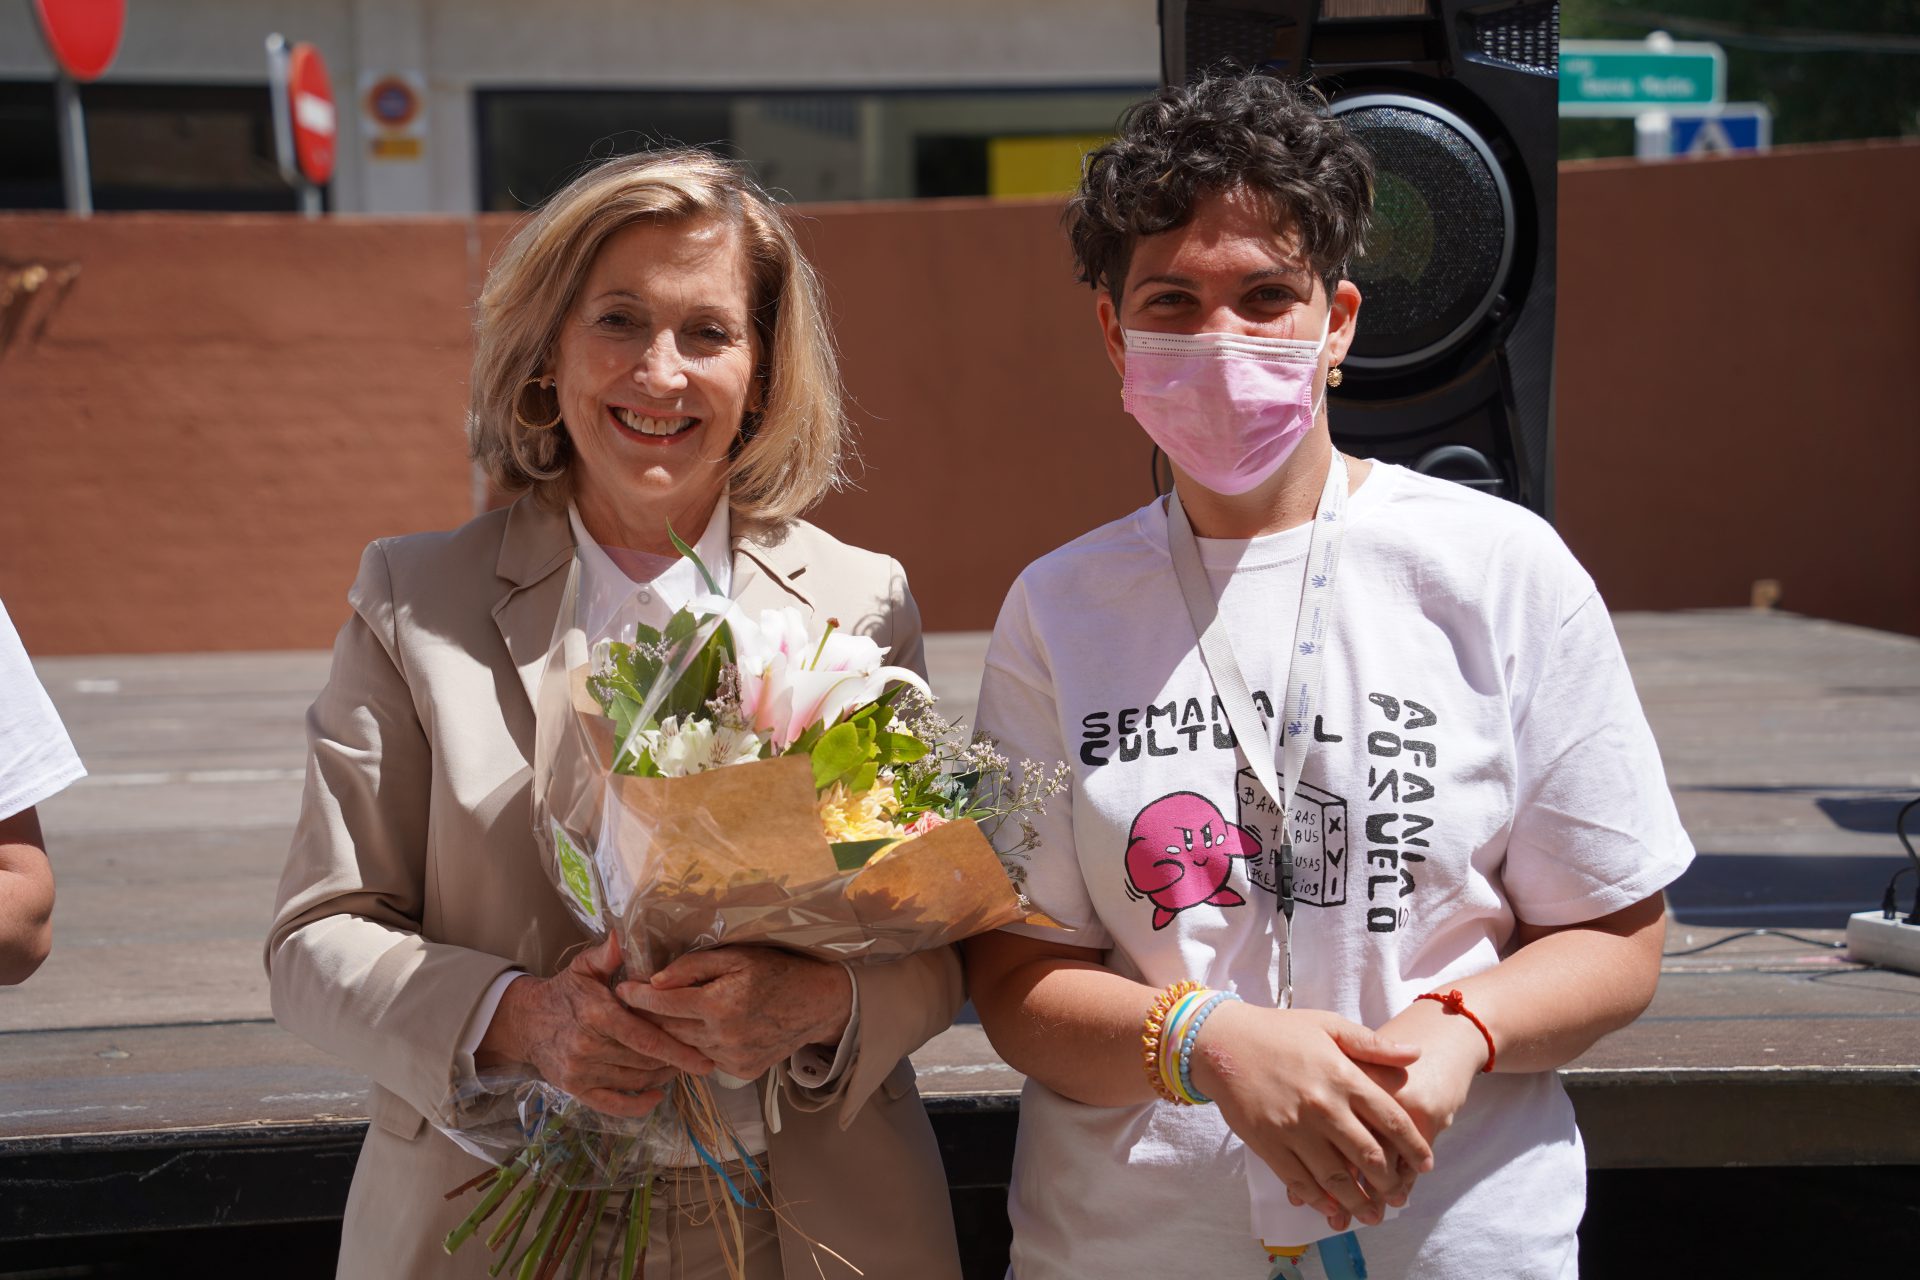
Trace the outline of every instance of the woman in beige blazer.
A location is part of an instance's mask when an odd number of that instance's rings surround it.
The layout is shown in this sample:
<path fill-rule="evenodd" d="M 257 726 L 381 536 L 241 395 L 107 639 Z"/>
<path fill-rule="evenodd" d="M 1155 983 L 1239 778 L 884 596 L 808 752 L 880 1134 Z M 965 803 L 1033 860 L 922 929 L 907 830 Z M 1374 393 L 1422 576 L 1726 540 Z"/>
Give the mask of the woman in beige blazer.
<path fill-rule="evenodd" d="M 723 948 L 702 964 L 701 983 L 664 1000 L 609 986 L 618 955 L 590 948 L 542 870 L 530 830 L 533 697 L 575 550 L 669 609 L 689 593 L 667 533 L 699 534 L 746 609 L 789 607 L 869 633 L 901 665 L 925 668 L 918 614 L 896 561 L 842 544 L 796 517 L 836 481 L 845 419 L 816 283 L 780 213 L 737 166 L 699 152 L 669 151 L 616 160 L 583 174 L 524 226 L 503 252 L 480 299 L 470 430 L 474 456 L 517 502 L 452 532 L 381 540 L 365 551 L 327 686 L 310 711 L 307 789 L 267 948 L 274 1010 L 283 1025 L 372 1077 L 371 1124 L 349 1197 L 338 1273 L 344 1277 L 481 1277 L 492 1256 L 474 1243 L 448 1258 L 439 1243 L 470 1206 L 442 1195 L 484 1168 L 426 1121 L 447 1119 L 450 1093 L 482 1067 L 519 1062 L 606 1111 L 644 1114 L 676 1068 L 758 1080 L 730 1104 L 760 1126 L 779 1215 L 751 1214 L 748 1277 L 958 1277 L 957 1253 L 941 1164 L 906 1055 L 949 1024 L 963 997 L 951 948 L 888 965 L 837 966 L 763 948 Z M 647 1276 L 717 1275 L 713 1230 L 692 1207 L 656 1213 Z M 669 1204 L 688 1180 L 665 1177 L 657 1193 Z"/>

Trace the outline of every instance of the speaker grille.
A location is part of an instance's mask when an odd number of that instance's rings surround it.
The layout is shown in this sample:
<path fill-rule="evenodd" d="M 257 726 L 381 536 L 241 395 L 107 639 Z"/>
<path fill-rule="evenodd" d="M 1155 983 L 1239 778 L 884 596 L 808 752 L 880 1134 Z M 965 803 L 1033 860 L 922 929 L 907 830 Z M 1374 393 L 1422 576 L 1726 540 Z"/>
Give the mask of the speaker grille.
<path fill-rule="evenodd" d="M 1523 69 L 1557 75 L 1560 32 L 1560 5 L 1554 0 L 1536 0 L 1530 3 L 1511 4 L 1468 11 L 1461 15 L 1464 31 L 1463 43 L 1468 50 L 1489 59 Z"/>
<path fill-rule="evenodd" d="M 1371 151 L 1376 163 L 1375 208 L 1365 256 L 1351 264 L 1352 277 L 1365 299 L 1362 320 L 1350 357 L 1359 368 L 1386 368 L 1428 359 L 1464 341 L 1490 307 L 1504 280 L 1512 255 L 1513 219 L 1511 196 L 1485 144 L 1461 120 L 1431 103 L 1376 95 L 1334 104 L 1334 111 Z"/>
<path fill-rule="evenodd" d="M 1278 48 L 1280 29 L 1291 24 L 1270 15 L 1204 7 L 1197 4 L 1188 9 L 1185 27 L 1186 78 L 1191 80 L 1226 64 L 1250 70 L 1273 58 Z"/>

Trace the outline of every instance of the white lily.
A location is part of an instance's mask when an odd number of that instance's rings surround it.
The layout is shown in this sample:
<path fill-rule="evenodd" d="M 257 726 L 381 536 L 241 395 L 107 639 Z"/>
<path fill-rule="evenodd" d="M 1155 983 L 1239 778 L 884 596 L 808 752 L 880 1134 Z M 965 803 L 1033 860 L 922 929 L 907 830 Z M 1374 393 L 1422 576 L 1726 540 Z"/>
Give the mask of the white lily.
<path fill-rule="evenodd" d="M 758 758 L 764 740 L 750 730 L 730 728 L 699 717 L 690 716 L 682 720 L 667 716 L 657 729 L 642 731 L 636 738 L 649 753 L 663 777 L 678 777 L 749 762 Z"/>
<path fill-rule="evenodd" d="M 705 595 L 691 604 L 695 612 L 724 615 L 732 635 L 740 685 L 740 712 L 747 724 L 781 753 L 812 726 L 831 727 L 845 715 L 877 699 L 891 683 L 904 683 L 931 694 L 920 675 L 903 667 L 883 665 L 888 652 L 867 636 L 848 633 L 831 621 L 824 637 L 808 636 L 805 620 L 798 609 L 767 610 L 751 618 L 732 601 Z"/>

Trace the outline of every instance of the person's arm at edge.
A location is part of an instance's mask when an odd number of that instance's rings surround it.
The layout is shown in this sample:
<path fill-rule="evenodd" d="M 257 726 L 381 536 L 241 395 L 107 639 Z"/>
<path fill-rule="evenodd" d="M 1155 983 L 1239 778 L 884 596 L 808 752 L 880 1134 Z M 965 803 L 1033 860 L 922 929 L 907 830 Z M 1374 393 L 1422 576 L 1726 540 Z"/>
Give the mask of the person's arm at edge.
<path fill-rule="evenodd" d="M 54 881 L 35 808 L 30 806 L 0 821 L 0 985 L 15 985 L 32 975 L 46 959 L 52 946 L 52 913 L 55 896 Z"/>

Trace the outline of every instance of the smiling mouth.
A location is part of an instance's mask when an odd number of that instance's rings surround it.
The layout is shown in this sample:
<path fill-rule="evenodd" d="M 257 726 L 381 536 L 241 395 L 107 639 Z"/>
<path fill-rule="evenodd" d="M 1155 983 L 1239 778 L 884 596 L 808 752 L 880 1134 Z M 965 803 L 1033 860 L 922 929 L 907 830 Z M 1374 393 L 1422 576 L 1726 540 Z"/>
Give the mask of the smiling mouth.
<path fill-rule="evenodd" d="M 667 441 L 686 434 L 699 425 L 700 419 L 686 416 L 666 417 L 645 415 L 623 407 L 610 407 L 610 414 L 615 421 L 629 432 L 653 441 Z"/>

